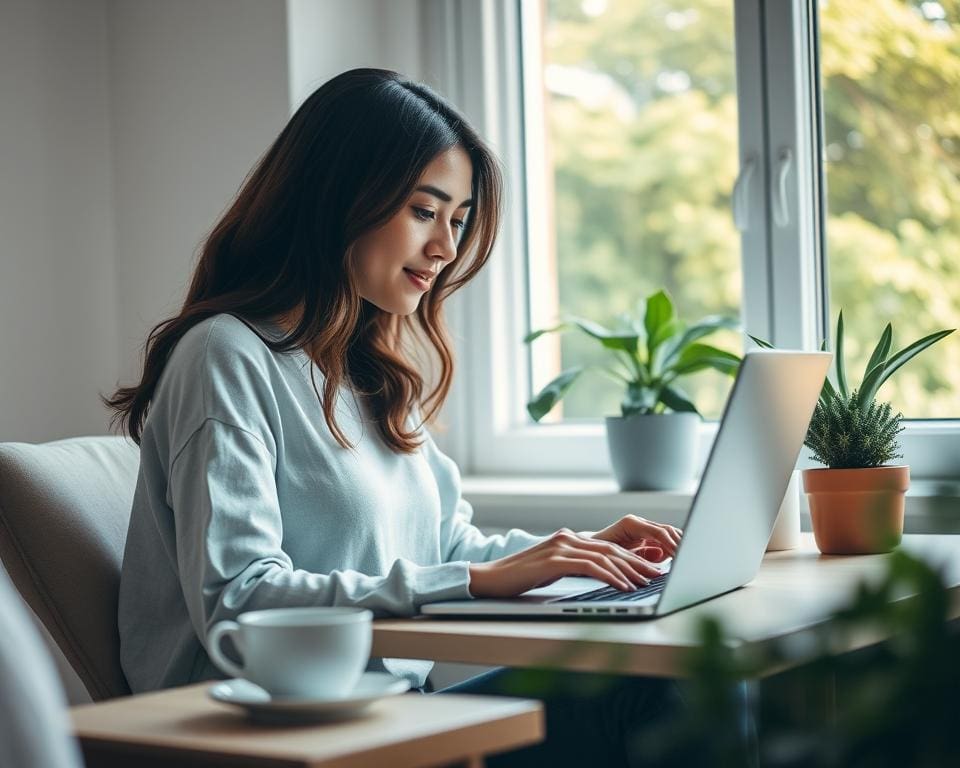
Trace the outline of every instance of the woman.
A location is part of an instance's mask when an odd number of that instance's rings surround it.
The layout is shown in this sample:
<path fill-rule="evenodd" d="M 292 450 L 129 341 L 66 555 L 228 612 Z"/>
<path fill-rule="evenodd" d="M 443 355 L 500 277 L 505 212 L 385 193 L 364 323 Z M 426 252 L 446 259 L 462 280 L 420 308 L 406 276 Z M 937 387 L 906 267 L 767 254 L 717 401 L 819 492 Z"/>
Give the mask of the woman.
<path fill-rule="evenodd" d="M 504 536 L 485 536 L 469 523 L 470 506 L 460 498 L 459 472 L 423 428 L 444 402 L 454 368 L 442 316 L 443 301 L 476 274 L 490 255 L 498 225 L 502 181 L 493 155 L 461 117 L 429 89 L 387 71 L 365 69 L 346 72 L 323 85 L 302 105 L 249 177 L 204 246 L 182 310 L 149 334 L 141 383 L 119 390 L 106 402 L 141 449 L 141 464 L 122 569 L 119 615 L 123 668 L 134 692 L 219 677 L 203 646 L 210 626 L 246 610 L 281 606 L 348 605 L 367 607 L 379 615 L 412 615 L 426 602 L 452 598 L 513 596 L 566 575 L 593 576 L 626 591 L 657 573 L 651 561 L 674 554 L 680 532 L 630 516 L 591 536 L 562 531 L 543 539 L 515 529 Z M 370 663 L 423 687 L 431 664 L 422 661 L 378 659 Z M 418 367 L 432 354 L 437 382 L 429 389 Z"/>

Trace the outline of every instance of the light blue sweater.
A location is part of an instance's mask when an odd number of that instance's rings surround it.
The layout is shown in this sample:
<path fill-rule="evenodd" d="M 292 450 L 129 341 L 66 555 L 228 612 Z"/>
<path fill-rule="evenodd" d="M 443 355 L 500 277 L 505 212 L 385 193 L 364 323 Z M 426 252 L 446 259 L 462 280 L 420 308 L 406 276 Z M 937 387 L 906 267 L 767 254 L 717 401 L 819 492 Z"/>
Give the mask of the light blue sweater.
<path fill-rule="evenodd" d="M 356 449 L 342 449 L 329 431 L 310 380 L 311 361 L 304 353 L 274 354 L 246 323 L 230 315 L 217 315 L 190 329 L 175 347 L 157 387 L 142 436 L 140 468 L 123 562 L 118 615 L 123 670 L 134 693 L 223 676 L 209 661 L 204 645 L 211 625 L 245 611 L 270 607 L 348 605 L 367 607 L 377 615 L 411 616 L 426 602 L 470 597 L 468 562 L 495 559 L 530 546 L 541 539 L 519 530 L 488 538 L 469 522 L 473 511 L 460 494 L 460 477 L 455 463 L 440 452 L 425 430 L 420 451 L 407 455 L 390 451 L 358 402 L 345 389 L 336 406 L 337 421 Z M 421 687 L 432 665 L 427 661 L 373 659 L 369 669 L 385 669 Z M 278 337 L 281 329 L 265 322 L 254 325 L 262 335 Z M 321 391 L 323 377 L 313 368 Z"/>

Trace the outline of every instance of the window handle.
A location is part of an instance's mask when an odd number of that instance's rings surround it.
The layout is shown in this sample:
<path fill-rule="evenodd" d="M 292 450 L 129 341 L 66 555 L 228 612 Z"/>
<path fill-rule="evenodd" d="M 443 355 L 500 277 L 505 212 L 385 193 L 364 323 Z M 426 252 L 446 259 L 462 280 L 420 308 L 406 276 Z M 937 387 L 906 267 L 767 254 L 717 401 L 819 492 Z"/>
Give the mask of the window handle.
<path fill-rule="evenodd" d="M 778 160 L 777 182 L 774 186 L 774 194 L 773 215 L 775 224 L 779 227 L 786 227 L 791 222 L 787 202 L 787 179 L 792 163 L 792 151 L 788 148 L 781 148 Z"/>
<path fill-rule="evenodd" d="M 751 155 L 744 161 L 734 186 L 733 193 L 733 216 L 736 229 L 742 232 L 747 230 L 749 226 L 749 186 L 756 164 L 755 157 Z"/>

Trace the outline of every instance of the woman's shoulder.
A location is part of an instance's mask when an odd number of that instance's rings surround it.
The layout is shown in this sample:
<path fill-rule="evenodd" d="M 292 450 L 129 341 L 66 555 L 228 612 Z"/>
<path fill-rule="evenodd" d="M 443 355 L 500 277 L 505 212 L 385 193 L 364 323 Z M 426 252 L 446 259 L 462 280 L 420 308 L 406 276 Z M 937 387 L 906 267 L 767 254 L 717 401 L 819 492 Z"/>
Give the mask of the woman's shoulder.
<path fill-rule="evenodd" d="M 191 327 L 178 342 L 171 357 L 171 363 L 176 356 L 191 362 L 231 362 L 235 365 L 238 359 L 265 359 L 273 354 L 265 340 L 269 335 L 270 325 L 260 321 L 248 321 L 232 314 L 222 313 L 207 318 Z"/>
<path fill-rule="evenodd" d="M 248 323 L 234 315 L 218 314 L 202 321 L 191 327 L 177 343 L 167 362 L 152 405 L 153 420 L 178 437 L 173 442 L 181 442 L 208 419 L 239 427 L 269 439 L 271 414 L 276 412 L 274 386 L 278 361 L 263 337 L 273 335 L 266 327 L 259 329 L 260 323 Z"/>
<path fill-rule="evenodd" d="M 164 374 L 173 390 L 199 390 L 208 408 L 220 400 L 260 399 L 261 393 L 270 388 L 278 366 L 277 355 L 267 344 L 266 338 L 272 335 L 269 328 L 261 323 L 249 322 L 229 314 L 217 314 L 198 323 L 189 329 L 178 342 L 170 356 Z"/>

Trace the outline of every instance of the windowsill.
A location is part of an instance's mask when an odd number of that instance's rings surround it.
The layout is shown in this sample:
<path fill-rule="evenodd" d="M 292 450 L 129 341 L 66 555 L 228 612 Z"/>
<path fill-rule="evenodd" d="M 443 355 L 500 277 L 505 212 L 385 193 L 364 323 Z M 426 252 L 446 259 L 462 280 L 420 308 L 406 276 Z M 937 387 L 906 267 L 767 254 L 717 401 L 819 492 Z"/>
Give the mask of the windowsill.
<path fill-rule="evenodd" d="M 612 478 L 550 478 L 536 477 L 470 476 L 463 478 L 462 494 L 474 507 L 474 523 L 486 530 L 500 530 L 519 527 L 538 533 L 548 533 L 564 526 L 577 530 L 596 530 L 629 513 L 683 527 L 696 487 L 682 491 L 620 492 Z M 954 479 L 936 480 L 913 480 L 907 494 L 905 530 L 910 533 L 960 533 L 960 481 Z M 801 514 L 804 531 L 810 529 L 805 494 L 801 494 Z"/>

